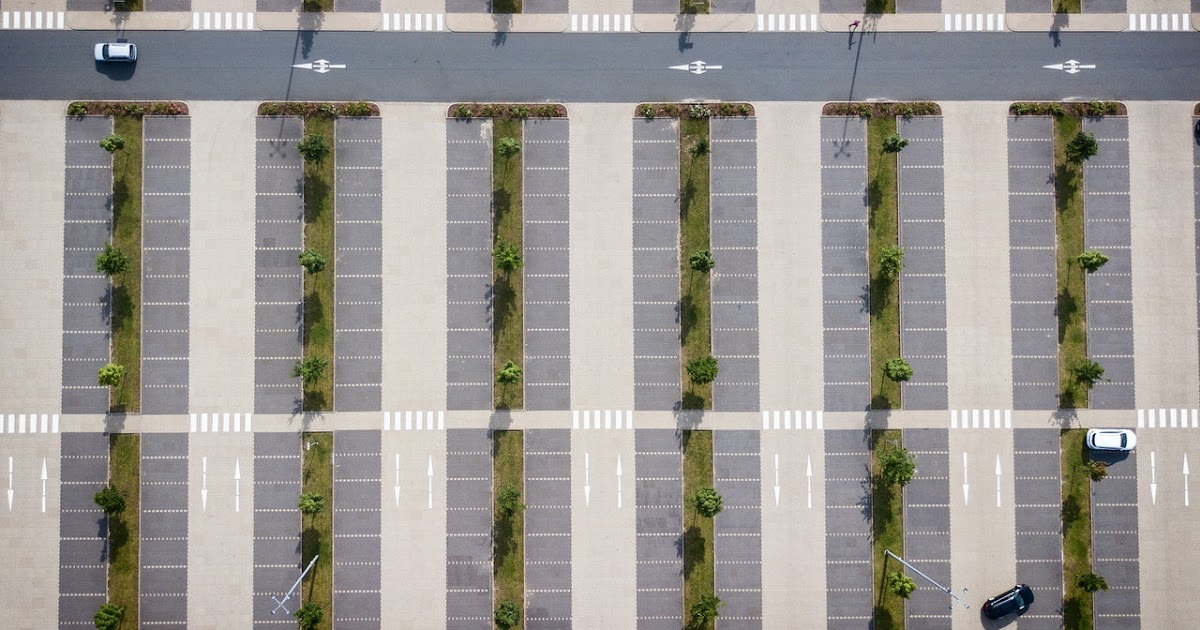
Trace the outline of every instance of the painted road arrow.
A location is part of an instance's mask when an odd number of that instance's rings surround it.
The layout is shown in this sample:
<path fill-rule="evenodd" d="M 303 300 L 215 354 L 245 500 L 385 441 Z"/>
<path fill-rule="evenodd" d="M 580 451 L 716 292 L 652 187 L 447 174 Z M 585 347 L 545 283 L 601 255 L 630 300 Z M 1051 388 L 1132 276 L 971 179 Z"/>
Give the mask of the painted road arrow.
<path fill-rule="evenodd" d="M 723 68 L 719 65 L 710 65 L 703 61 L 698 60 L 687 64 L 670 66 L 669 69 L 681 70 L 690 72 L 694 74 L 699 75 L 706 73 L 709 70 L 718 70 Z"/>
<path fill-rule="evenodd" d="M 1186 452 L 1184 455 L 1183 471 L 1184 485 L 1184 494 L 1185 506 L 1189 506 L 1190 502 L 1188 480 L 1190 474 Z"/>
<path fill-rule="evenodd" d="M 348 66 L 344 64 L 333 64 L 324 59 L 320 59 L 313 62 L 292 65 L 293 68 L 306 69 L 312 70 L 317 73 L 323 74 L 328 72 L 332 69 L 344 69 Z"/>
<path fill-rule="evenodd" d="M 1150 488 L 1152 499 L 1152 505 L 1156 504 L 1156 493 L 1157 489 L 1156 476 L 1156 454 L 1153 450 L 1151 453 L 1151 461 L 1150 465 L 1151 471 L 1151 477 Z"/>
<path fill-rule="evenodd" d="M 42 491 L 41 504 L 42 512 L 46 513 L 46 495 L 47 491 L 46 488 L 48 476 L 46 459 L 44 457 L 41 473 Z"/>
<path fill-rule="evenodd" d="M 621 458 L 618 453 L 617 468 L 616 466 L 617 488 L 617 500 L 618 508 L 622 508 L 622 489 L 621 485 L 622 471 Z"/>
<path fill-rule="evenodd" d="M 395 454 L 395 485 L 394 487 L 395 503 L 398 509 L 400 497 L 400 461 L 399 454 Z"/>
<path fill-rule="evenodd" d="M 775 453 L 774 458 L 775 473 L 774 494 L 776 508 L 779 506 L 780 498 L 779 466 L 779 455 Z"/>
<path fill-rule="evenodd" d="M 812 507 L 812 479 L 813 475 L 811 461 L 811 456 L 808 456 L 806 467 L 807 483 L 807 488 L 808 492 L 807 497 L 807 505 L 810 510 Z"/>
<path fill-rule="evenodd" d="M 235 512 L 240 512 L 240 458 L 235 460 L 235 471 L 234 475 L 235 485 Z"/>
<path fill-rule="evenodd" d="M 969 504 L 969 494 L 968 471 L 968 455 L 965 451 L 963 454 L 963 477 L 964 481 L 963 484 L 964 504 Z"/>
<path fill-rule="evenodd" d="M 1046 69 L 1061 70 L 1071 74 L 1079 73 L 1082 69 L 1095 69 L 1097 65 L 1091 64 L 1081 64 L 1076 60 L 1073 59 L 1063 63 L 1053 64 L 1041 66 Z"/>
<path fill-rule="evenodd" d="M 202 487 L 201 491 L 202 501 L 202 509 L 206 511 L 208 491 L 207 486 L 207 457 L 202 457 Z"/>
<path fill-rule="evenodd" d="M 433 477 L 434 473 L 432 463 L 432 455 L 429 455 L 427 468 L 428 490 L 427 506 L 429 510 L 433 508 Z"/>
<path fill-rule="evenodd" d="M 7 492 L 8 511 L 12 511 L 14 493 L 13 486 L 13 457 L 8 457 L 8 466 L 9 480 Z"/>
<path fill-rule="evenodd" d="M 590 454 L 585 451 L 585 481 L 584 486 L 585 504 L 590 506 Z"/>
<path fill-rule="evenodd" d="M 1001 508 L 1001 479 L 1002 471 L 999 454 L 996 454 L 996 461 L 995 471 L 996 479 L 996 506 Z"/>

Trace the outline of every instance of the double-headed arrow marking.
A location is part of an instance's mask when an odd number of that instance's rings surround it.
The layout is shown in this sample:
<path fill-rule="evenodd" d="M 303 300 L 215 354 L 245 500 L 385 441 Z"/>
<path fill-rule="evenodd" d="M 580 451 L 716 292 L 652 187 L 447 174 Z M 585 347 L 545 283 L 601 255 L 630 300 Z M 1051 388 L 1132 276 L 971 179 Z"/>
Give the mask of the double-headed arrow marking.
<path fill-rule="evenodd" d="M 208 491 L 207 486 L 207 458 L 206 456 L 202 458 L 202 488 L 201 492 L 202 500 L 202 509 L 206 511 Z"/>
<path fill-rule="evenodd" d="M 47 479 L 48 479 L 46 458 L 43 458 L 43 462 L 41 472 L 42 493 L 41 500 L 41 510 L 44 514 L 46 511 L 47 485 Z"/>
<path fill-rule="evenodd" d="M 584 487 L 585 505 L 590 505 L 590 454 L 585 451 L 585 480 Z"/>
<path fill-rule="evenodd" d="M 7 492 L 8 510 L 12 511 L 14 493 L 13 484 L 13 478 L 14 474 L 13 469 L 13 457 L 8 457 L 8 468 L 9 480 Z"/>

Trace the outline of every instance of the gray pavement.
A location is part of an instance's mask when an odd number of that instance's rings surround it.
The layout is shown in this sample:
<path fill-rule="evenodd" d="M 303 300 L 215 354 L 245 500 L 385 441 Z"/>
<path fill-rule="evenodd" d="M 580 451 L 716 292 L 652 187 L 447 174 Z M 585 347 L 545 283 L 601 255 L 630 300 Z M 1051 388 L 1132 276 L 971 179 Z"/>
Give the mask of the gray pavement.
<path fill-rule="evenodd" d="M 1196 245 L 1196 280 L 1198 307 L 1197 320 L 1198 335 L 1200 335 L 1200 138 L 1196 138 L 1192 143 L 1193 151 L 1193 198 L 1194 210 L 1196 219 L 1194 233 Z M 1193 117 L 1191 122 L 1194 129 L 1200 122 L 1200 117 Z"/>
<path fill-rule="evenodd" d="M 348 118 L 336 119 L 335 144 L 336 193 L 335 210 L 335 244 L 337 255 L 335 270 L 335 380 L 334 407 L 341 411 L 380 411 L 382 404 L 382 190 L 382 120 L 378 118 Z"/>
<path fill-rule="evenodd" d="M 940 584 L 947 585 L 953 584 L 951 561 L 951 533 L 949 473 L 949 435 L 946 429 L 916 429 L 903 431 L 902 444 L 915 458 L 917 465 L 916 477 L 903 489 L 904 515 L 904 555 L 906 560 L 919 567 L 921 571 Z M 905 607 L 907 627 L 935 630 L 952 628 L 950 598 L 943 592 L 920 582 Z M 909 576 L 919 581 L 919 576 Z"/>
<path fill-rule="evenodd" d="M 570 287 L 570 271 L 569 120 L 565 119 L 526 120 L 523 125 L 523 246 L 525 259 L 524 276 L 524 406 L 530 410 L 563 410 L 571 408 Z"/>
<path fill-rule="evenodd" d="M 873 618 L 871 515 L 872 508 L 870 483 L 871 457 L 869 450 L 869 432 L 861 430 L 830 430 L 825 432 L 825 558 L 827 626 L 830 630 L 859 629 L 869 626 Z"/>
<path fill-rule="evenodd" d="M 679 431 L 666 429 L 635 429 L 635 478 L 637 550 L 636 554 L 637 574 L 637 630 L 676 630 L 683 623 L 683 539 L 682 450 Z"/>
<path fill-rule="evenodd" d="M 381 433 L 377 431 L 335 431 L 334 436 L 334 507 L 333 540 L 334 560 L 332 624 L 338 628 L 361 629 L 381 629 Z"/>
<path fill-rule="evenodd" d="M 448 409 L 492 409 L 492 263 L 491 259 L 492 223 L 491 210 L 492 188 L 492 138 L 490 121 L 476 119 L 462 120 L 455 119 L 446 121 L 446 208 L 447 358 L 446 397 Z"/>
<path fill-rule="evenodd" d="M 713 431 L 713 454 L 714 486 L 723 498 L 723 509 L 714 519 L 713 553 L 715 593 L 726 604 L 720 613 L 720 627 L 727 630 L 753 630 L 763 628 L 762 521 L 761 491 L 760 431 Z"/>
<path fill-rule="evenodd" d="M 899 227 L 899 245 L 904 251 L 904 268 L 900 278 L 900 324 L 901 354 L 913 368 L 913 378 L 902 383 L 902 407 L 914 410 L 946 409 L 948 405 L 948 381 L 946 332 L 947 324 L 946 304 L 944 198 L 942 118 L 925 116 L 897 119 L 898 133 L 910 142 L 897 156 L 898 168 L 897 180 Z"/>
<path fill-rule="evenodd" d="M 720 361 L 720 374 L 713 384 L 713 409 L 719 411 L 757 411 L 760 407 L 759 382 L 758 295 L 757 206 L 757 121 L 753 118 L 713 118 L 710 122 L 711 150 L 710 185 L 710 248 L 718 266 L 712 271 L 711 308 L 712 313 L 711 336 L 713 355 Z"/>
<path fill-rule="evenodd" d="M 1085 229 L 1084 250 L 1098 249 L 1110 258 L 1104 267 L 1086 276 L 1087 342 L 1088 356 L 1105 367 L 1104 379 L 1096 383 L 1089 395 L 1089 407 L 1097 409 L 1135 409 L 1135 380 L 1131 258 L 1129 145 L 1128 140 L 1128 119 L 1124 117 L 1105 117 L 1084 120 L 1084 130 L 1096 136 L 1099 153 L 1083 164 L 1083 192 Z"/>
<path fill-rule="evenodd" d="M 291 619 L 272 612 L 275 607 L 274 596 L 280 600 L 303 571 L 301 542 L 302 520 L 296 504 L 301 493 L 301 445 L 297 433 L 260 433 L 254 434 L 253 484 L 253 521 L 253 628 L 257 630 L 294 624 Z M 304 604 L 303 591 L 299 589 L 289 602 L 288 610 L 295 610 Z"/>
<path fill-rule="evenodd" d="M 189 412 L 190 312 L 190 258 L 191 122 L 189 117 L 146 116 L 143 120 L 143 189 L 142 194 L 143 229 L 142 246 L 142 378 L 141 407 L 145 414 L 181 414 Z"/>
<path fill-rule="evenodd" d="M 107 550 L 108 520 L 92 498 L 106 484 L 108 477 L 108 436 L 101 433 L 62 433 L 61 438 L 61 455 L 58 588 L 58 628 L 68 628 L 91 624 L 98 607 L 107 601 L 107 568 L 109 560 Z"/>
<path fill-rule="evenodd" d="M 526 597 L 524 626 L 530 630 L 569 630 L 573 627 L 572 603 L 573 593 L 572 586 L 573 567 L 571 561 L 572 540 L 571 481 L 571 431 L 566 429 L 527 430 L 524 435 L 525 495 L 525 591 Z"/>
<path fill-rule="evenodd" d="M 189 433 L 144 433 L 141 438 L 141 480 L 139 604 L 139 623 L 156 628 L 183 629 L 188 628 L 188 514 L 189 492 L 188 485 Z"/>
<path fill-rule="evenodd" d="M 1094 613 L 1097 629 L 1136 629 L 1142 627 L 1141 618 L 1139 563 L 1138 473 L 1137 452 L 1110 455 L 1093 452 L 1091 458 L 1108 463 L 1108 474 L 1103 480 L 1091 483 L 1091 508 L 1093 563 L 1093 572 L 1107 579 L 1109 589 L 1094 594 Z"/>
<path fill-rule="evenodd" d="M 1014 463 L 1013 483 L 1019 489 L 1016 495 L 1016 580 L 1027 585 L 1035 592 L 1035 602 L 1021 618 L 1021 630 L 1057 630 L 1063 626 L 1063 572 L 1061 506 L 1062 499 L 1059 444 L 1059 431 L 1055 429 L 1014 429 L 1013 434 Z"/>
<path fill-rule="evenodd" d="M 490 431 L 482 429 L 448 429 L 446 437 L 446 556 L 446 608 L 445 627 L 449 630 L 491 630 L 493 610 L 492 561 L 493 547 L 492 528 L 493 524 L 492 463 L 493 442 Z"/>
<path fill-rule="evenodd" d="M 823 274 L 825 411 L 861 411 L 870 407 L 869 312 L 868 298 L 866 165 L 866 125 L 859 117 L 822 117 L 821 124 L 822 207 L 822 266 Z"/>
<path fill-rule="evenodd" d="M 1049 117 L 1021 116 L 1008 118 L 1009 210 L 1012 337 L 1013 403 L 1015 409 L 1052 409 L 1058 406 L 1058 348 L 1056 304 L 1056 258 L 1053 120 Z"/>

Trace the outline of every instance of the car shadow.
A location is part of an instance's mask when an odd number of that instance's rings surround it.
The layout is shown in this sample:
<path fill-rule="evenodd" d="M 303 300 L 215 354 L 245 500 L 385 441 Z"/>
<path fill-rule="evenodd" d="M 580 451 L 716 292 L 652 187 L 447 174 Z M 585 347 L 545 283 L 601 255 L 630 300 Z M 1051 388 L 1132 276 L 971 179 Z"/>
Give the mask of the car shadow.
<path fill-rule="evenodd" d="M 1130 454 L 1130 451 L 1105 451 L 1089 449 L 1089 458 L 1094 461 L 1102 462 L 1109 466 L 1127 460 Z"/>
<path fill-rule="evenodd" d="M 125 81 L 131 79 L 136 68 L 136 62 L 132 63 L 95 62 L 97 72 L 103 74 L 113 81 Z"/>

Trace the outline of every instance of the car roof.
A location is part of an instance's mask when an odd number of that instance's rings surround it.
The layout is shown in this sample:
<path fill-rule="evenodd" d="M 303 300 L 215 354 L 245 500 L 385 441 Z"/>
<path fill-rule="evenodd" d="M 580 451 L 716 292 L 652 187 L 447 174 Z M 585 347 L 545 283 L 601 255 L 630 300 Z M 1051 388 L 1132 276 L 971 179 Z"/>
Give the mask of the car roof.
<path fill-rule="evenodd" d="M 1094 436 L 1094 443 L 1098 446 L 1109 448 L 1120 448 L 1124 446 L 1125 438 L 1125 431 L 1121 430 L 1111 430 L 1109 431 L 1097 431 Z"/>

